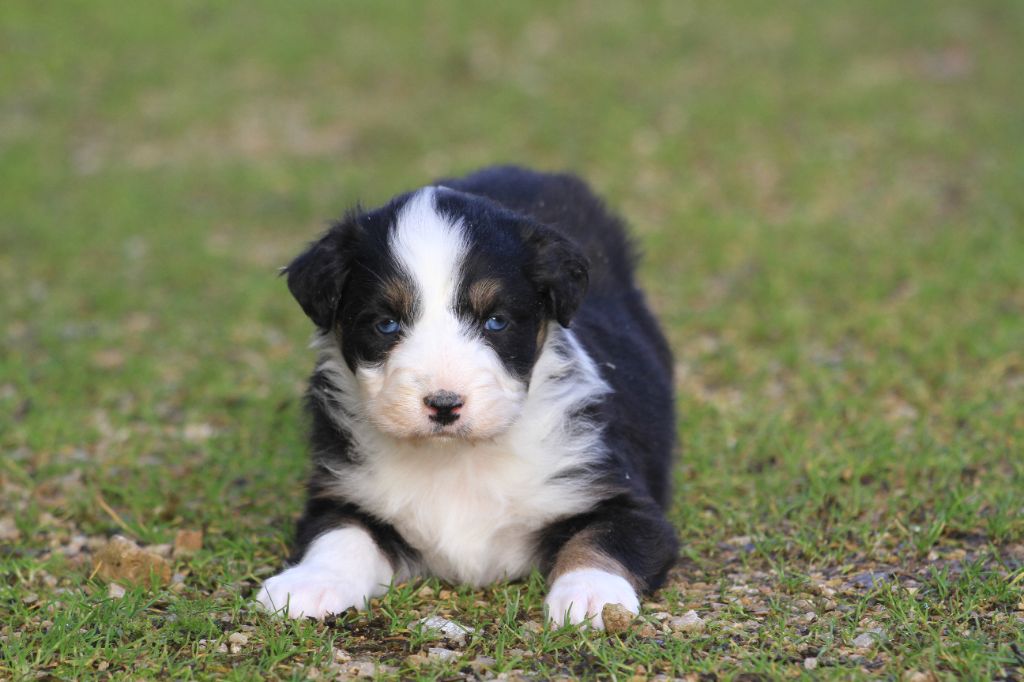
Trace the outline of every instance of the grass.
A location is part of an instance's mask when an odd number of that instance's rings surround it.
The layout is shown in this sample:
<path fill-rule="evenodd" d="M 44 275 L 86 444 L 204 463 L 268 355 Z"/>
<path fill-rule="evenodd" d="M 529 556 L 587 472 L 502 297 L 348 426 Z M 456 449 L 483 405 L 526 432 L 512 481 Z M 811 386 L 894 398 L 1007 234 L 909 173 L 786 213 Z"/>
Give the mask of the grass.
<path fill-rule="evenodd" d="M 372 661 L 379 677 L 527 676 L 625 679 L 659 675 L 709 679 L 837 677 L 1020 679 L 1024 672 L 1024 169 L 1023 6 L 1016 2 L 516 3 L 471 8 L 453 3 L 179 3 L 132 7 L 103 0 L 87 3 L 4 2 L 0 14 L 0 678 L 302 678 Z M 668 586 L 649 600 L 642 623 L 624 637 L 540 628 L 541 578 L 474 591 L 431 581 L 400 586 L 369 610 L 327 623 L 279 622 L 251 610 L 250 593 L 282 560 L 299 506 L 306 461 L 299 396 L 310 364 L 307 323 L 274 272 L 329 220 L 358 199 L 370 204 L 434 178 L 505 160 L 580 172 L 628 218 L 647 254 L 641 276 L 676 348 L 680 450 L 673 515 L 686 548 Z M 202 528 L 204 549 L 174 563 L 177 585 L 132 587 L 114 599 L 88 559 L 101 539 L 122 532 L 147 545 L 170 543 L 177 530 Z M 477 629 L 452 661 L 416 657 L 438 643 L 409 623 L 437 613 Z M 681 633 L 663 625 L 691 608 L 706 622 L 703 631 Z M 233 632 L 249 639 L 231 652 Z"/>

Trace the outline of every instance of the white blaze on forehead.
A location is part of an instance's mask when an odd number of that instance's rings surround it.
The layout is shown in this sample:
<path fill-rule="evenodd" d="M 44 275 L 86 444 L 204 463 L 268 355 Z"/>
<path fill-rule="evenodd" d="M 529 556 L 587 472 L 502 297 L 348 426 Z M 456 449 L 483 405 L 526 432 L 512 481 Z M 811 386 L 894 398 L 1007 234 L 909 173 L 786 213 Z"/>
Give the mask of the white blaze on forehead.
<path fill-rule="evenodd" d="M 397 261 L 406 274 L 412 278 L 418 290 L 421 311 L 425 317 L 453 308 L 461 265 L 468 247 L 460 220 L 452 221 L 438 213 L 435 202 L 436 188 L 428 187 L 418 191 L 400 212 L 390 239 L 390 246 Z"/>
<path fill-rule="evenodd" d="M 461 218 L 441 216 L 436 205 L 437 187 L 429 187 L 416 192 L 398 214 L 388 242 L 391 254 L 416 291 L 415 317 L 403 322 L 402 333 L 381 364 L 359 366 L 357 372 L 367 418 L 384 432 L 403 438 L 437 434 L 440 428 L 423 400 L 430 393 L 441 390 L 452 391 L 462 398 L 457 420 L 446 427 L 446 434 L 466 438 L 489 438 L 506 431 L 520 414 L 527 386 L 507 371 L 497 354 L 483 338 L 475 321 L 460 319 L 456 311 L 463 266 L 469 246 Z"/>

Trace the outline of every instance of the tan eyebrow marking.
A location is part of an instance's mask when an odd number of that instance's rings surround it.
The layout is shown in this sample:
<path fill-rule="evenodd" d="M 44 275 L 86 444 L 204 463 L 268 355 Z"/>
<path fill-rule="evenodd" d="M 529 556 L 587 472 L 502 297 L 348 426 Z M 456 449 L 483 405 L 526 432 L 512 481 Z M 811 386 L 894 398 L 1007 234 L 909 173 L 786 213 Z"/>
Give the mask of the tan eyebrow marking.
<path fill-rule="evenodd" d="M 475 281 L 471 284 L 468 291 L 468 299 L 473 310 L 478 314 L 483 314 L 489 311 L 498 297 L 501 291 L 501 284 L 500 280 L 492 278 L 486 278 Z"/>
<path fill-rule="evenodd" d="M 384 298 L 392 308 L 395 314 L 400 315 L 406 315 L 410 314 L 415 303 L 416 293 L 410 283 L 400 278 L 391 278 L 384 284 L 383 291 Z"/>

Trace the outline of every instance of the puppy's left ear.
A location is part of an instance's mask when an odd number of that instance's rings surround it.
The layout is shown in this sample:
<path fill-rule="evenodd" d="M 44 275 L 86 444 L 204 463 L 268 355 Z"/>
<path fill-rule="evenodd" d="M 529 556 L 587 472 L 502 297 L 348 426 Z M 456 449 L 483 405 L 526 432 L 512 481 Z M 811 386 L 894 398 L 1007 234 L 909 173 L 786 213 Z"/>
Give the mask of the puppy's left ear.
<path fill-rule="evenodd" d="M 549 316 L 555 319 L 564 327 L 568 327 L 573 316 L 582 302 L 589 283 L 589 263 L 582 251 L 574 242 L 545 226 L 533 225 L 526 231 L 525 240 L 532 253 L 531 263 L 528 267 L 528 275 L 534 283 Z"/>
<path fill-rule="evenodd" d="M 361 230 L 354 215 L 335 225 L 297 257 L 281 272 L 287 276 L 287 283 L 290 291 L 310 319 L 319 327 L 326 330 L 333 326 L 340 303 L 345 282 L 348 276 L 354 247 Z"/>

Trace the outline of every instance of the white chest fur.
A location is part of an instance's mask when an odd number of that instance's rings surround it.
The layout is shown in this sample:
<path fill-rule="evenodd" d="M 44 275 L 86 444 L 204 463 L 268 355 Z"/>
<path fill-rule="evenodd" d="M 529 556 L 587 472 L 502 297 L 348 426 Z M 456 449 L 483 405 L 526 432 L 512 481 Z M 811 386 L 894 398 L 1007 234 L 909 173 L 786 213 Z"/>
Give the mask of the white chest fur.
<path fill-rule="evenodd" d="M 540 443 L 532 452 L 519 452 L 490 443 L 448 452 L 442 447 L 400 449 L 358 466 L 339 478 L 339 487 L 344 487 L 346 497 L 376 516 L 390 522 L 422 555 L 427 572 L 451 581 L 480 585 L 502 578 L 520 577 L 530 570 L 535 560 L 533 545 L 535 532 L 554 519 L 585 510 L 594 500 L 580 481 L 551 481 L 568 462 L 557 452 L 545 451 Z"/>
<path fill-rule="evenodd" d="M 395 527 L 423 558 L 425 572 L 453 582 L 478 585 L 526 574 L 535 564 L 535 532 L 553 520 L 586 510 L 596 502 L 595 492 L 580 470 L 603 454 L 600 428 L 570 418 L 580 407 L 601 397 L 608 389 L 587 355 L 569 333 L 559 328 L 550 332 L 520 418 L 506 433 L 492 441 L 471 443 L 454 440 L 404 442 L 385 435 L 360 418 L 353 377 L 336 353 L 323 343 L 320 370 L 328 372 L 338 389 L 324 396 L 349 408 L 331 415 L 352 435 L 359 463 L 331 469 L 335 478 L 331 487 L 342 497 Z"/>

